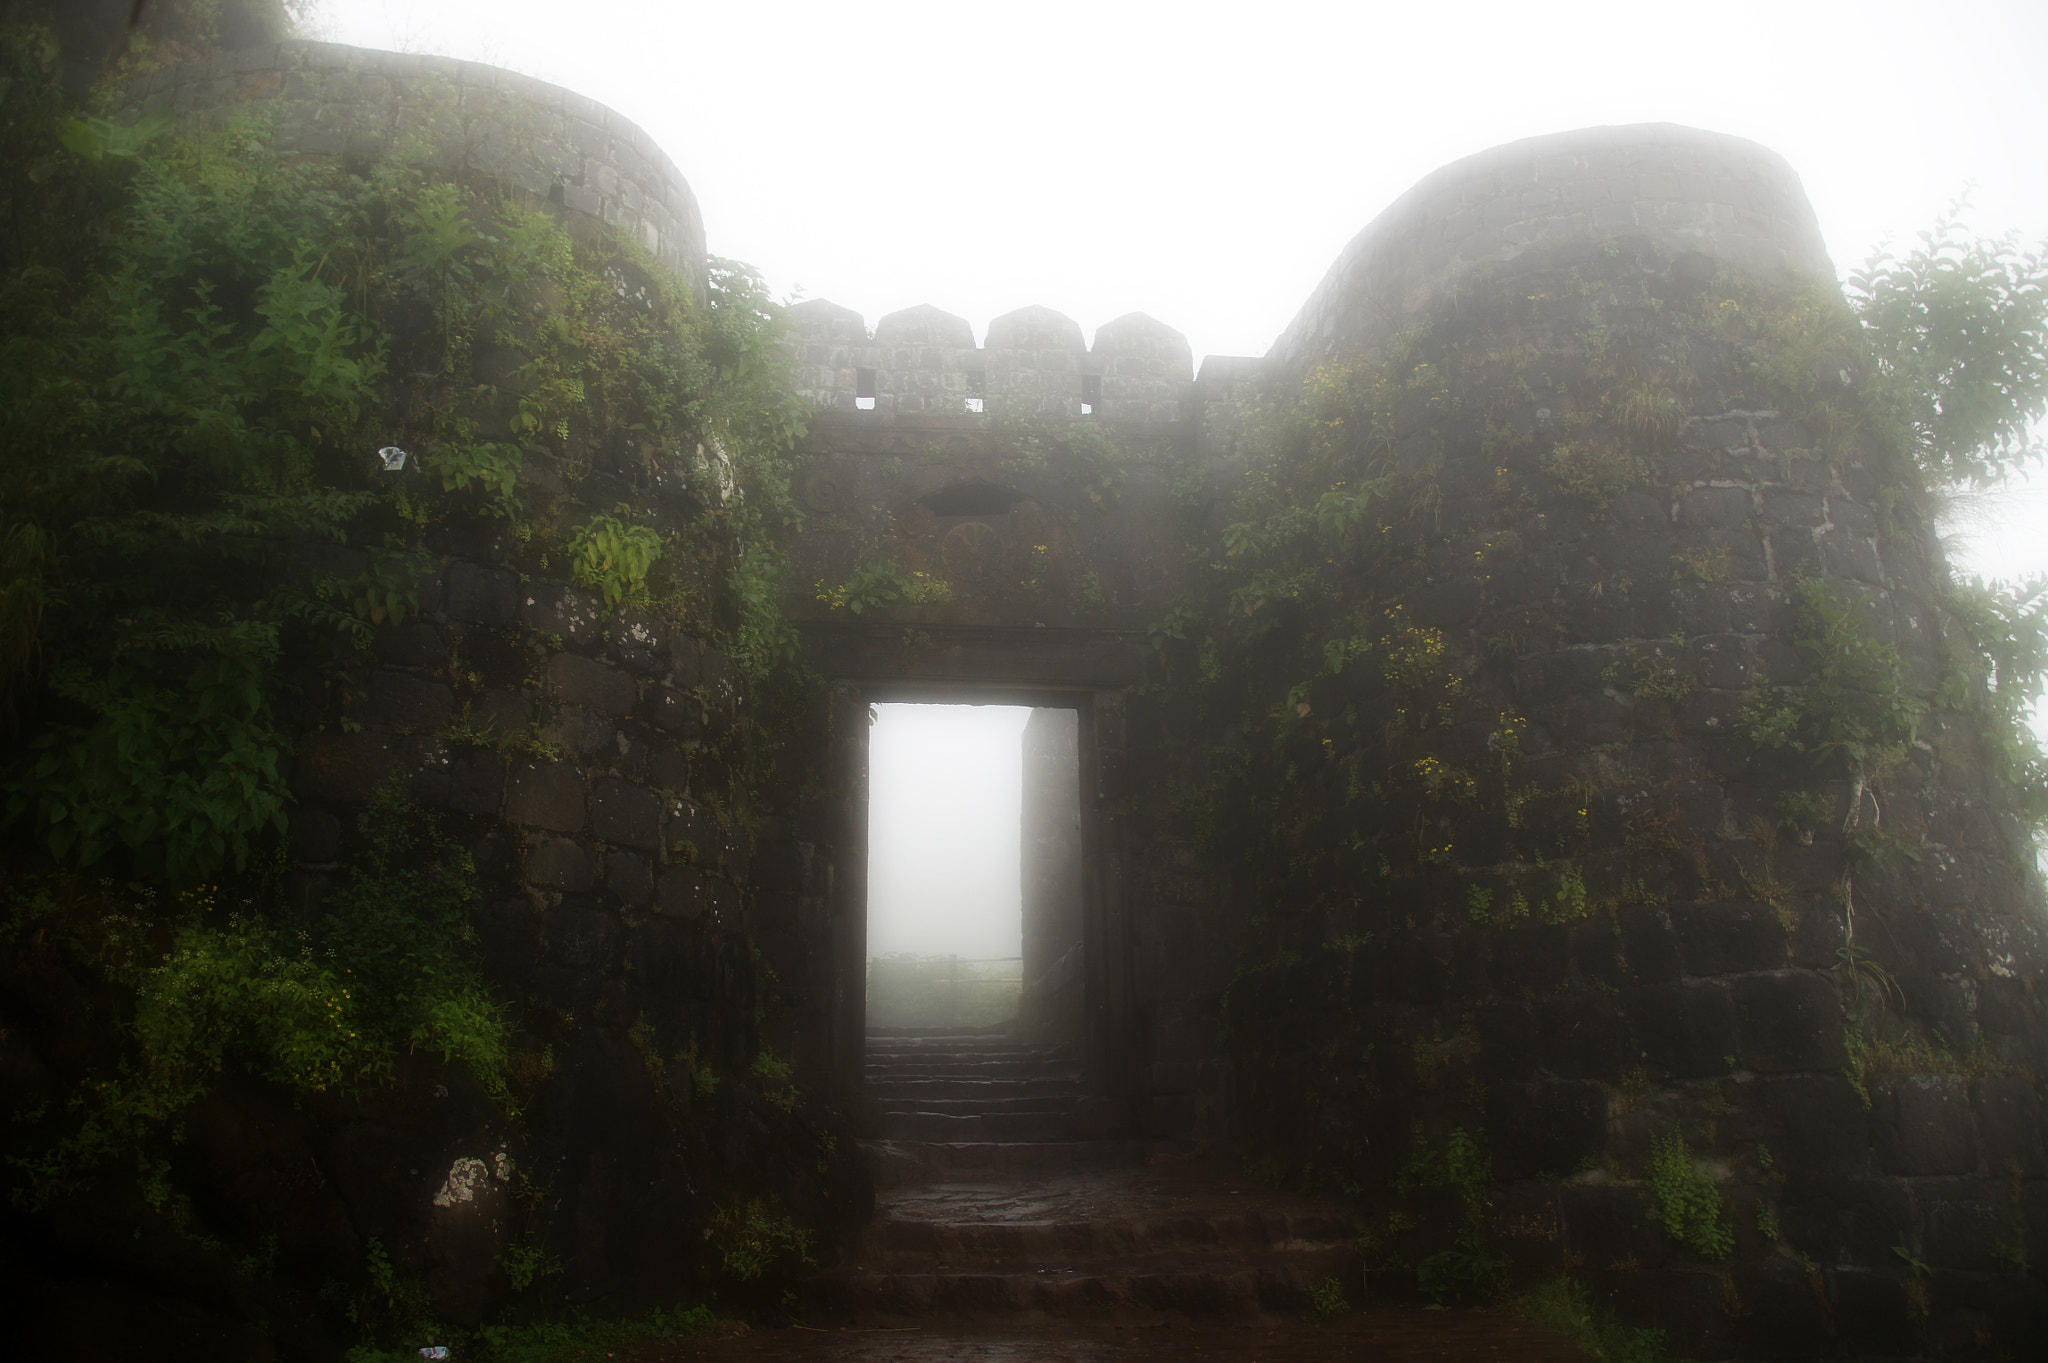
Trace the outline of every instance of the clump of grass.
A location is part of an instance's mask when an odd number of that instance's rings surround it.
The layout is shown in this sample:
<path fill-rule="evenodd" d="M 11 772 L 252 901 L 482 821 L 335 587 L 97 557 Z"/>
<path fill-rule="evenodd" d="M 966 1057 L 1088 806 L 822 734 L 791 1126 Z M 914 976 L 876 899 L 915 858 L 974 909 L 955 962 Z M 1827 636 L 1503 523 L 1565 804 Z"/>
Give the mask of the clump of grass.
<path fill-rule="evenodd" d="M 1663 1363 L 1667 1356 L 1662 1330 L 1628 1327 L 1594 1308 L 1585 1285 L 1565 1275 L 1539 1285 L 1515 1302 L 1523 1314 L 1534 1323 L 1558 1330 L 1598 1363 Z"/>

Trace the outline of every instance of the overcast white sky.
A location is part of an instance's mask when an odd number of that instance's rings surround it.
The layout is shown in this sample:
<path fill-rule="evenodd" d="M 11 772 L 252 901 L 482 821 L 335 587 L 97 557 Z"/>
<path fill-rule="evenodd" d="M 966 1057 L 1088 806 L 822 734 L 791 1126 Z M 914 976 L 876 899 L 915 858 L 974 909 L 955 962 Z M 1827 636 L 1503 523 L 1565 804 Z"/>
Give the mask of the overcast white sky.
<path fill-rule="evenodd" d="M 322 35 L 337 41 L 486 60 L 573 88 L 636 119 L 675 160 L 700 200 L 712 252 L 758 265 L 778 291 L 832 299 L 875 322 L 888 311 L 927 302 L 967 318 L 979 337 L 993 316 L 1033 303 L 1068 313 L 1086 332 L 1138 310 L 1187 332 L 1196 354 L 1263 354 L 1353 234 L 1419 178 L 1454 159 L 1521 137 L 1598 124 L 1667 120 L 1749 137 L 1783 154 L 1801 175 L 1839 270 L 1863 261 L 1884 238 L 1908 243 L 1969 185 L 1981 233 L 2048 236 L 2048 4 L 2040 0 L 1782 0 L 1668 4 L 1465 0 L 1465 4 L 1046 0 L 1030 3 L 578 0 L 322 0 Z M 1969 569 L 2004 576 L 2048 570 L 2048 496 L 2026 489 L 1999 497 L 1957 556 Z M 1014 870 L 1016 776 L 989 769 L 1010 821 L 977 844 Z M 948 857 L 964 856 L 952 809 L 925 808 Z M 927 747 L 965 771 L 964 738 L 947 730 Z"/>

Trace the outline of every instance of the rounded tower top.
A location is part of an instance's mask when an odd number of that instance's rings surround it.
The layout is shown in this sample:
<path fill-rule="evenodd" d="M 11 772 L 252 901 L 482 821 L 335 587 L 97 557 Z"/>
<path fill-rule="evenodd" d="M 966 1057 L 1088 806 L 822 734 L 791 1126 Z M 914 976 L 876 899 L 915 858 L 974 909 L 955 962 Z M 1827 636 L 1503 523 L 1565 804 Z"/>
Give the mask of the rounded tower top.
<path fill-rule="evenodd" d="M 1766 277 L 1836 278 L 1811 206 L 1791 165 L 1775 153 L 1747 139 L 1666 123 L 1591 128 L 1524 139 L 1458 160 L 1419 181 L 1354 238 L 1268 354 L 1285 367 L 1298 367 L 1384 342 L 1413 325 L 1419 313 L 1460 276 L 1540 247 L 1633 238 L 1668 254 L 1694 253 Z"/>
<path fill-rule="evenodd" d="M 128 87 L 123 103 L 131 114 L 169 113 L 188 129 L 218 128 L 259 103 L 277 119 L 272 144 L 283 155 L 376 158 L 410 142 L 423 150 L 425 163 L 439 170 L 479 174 L 509 183 L 562 206 L 572 227 L 604 224 L 644 246 L 656 259 L 688 280 L 701 299 L 708 288 L 705 231 L 696 198 L 677 168 L 644 131 L 611 109 L 565 88 L 482 63 L 325 43 L 295 41 L 212 55 L 153 72 Z"/>

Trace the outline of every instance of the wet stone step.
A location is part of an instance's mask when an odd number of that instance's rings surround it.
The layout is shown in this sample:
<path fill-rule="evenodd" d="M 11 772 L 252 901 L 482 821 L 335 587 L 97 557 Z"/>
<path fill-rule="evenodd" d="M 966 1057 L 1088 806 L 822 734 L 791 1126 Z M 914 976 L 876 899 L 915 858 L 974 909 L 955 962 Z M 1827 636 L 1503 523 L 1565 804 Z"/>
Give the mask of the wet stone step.
<path fill-rule="evenodd" d="M 1019 1081 L 1001 1084 L 975 1080 L 917 1078 L 870 1081 L 869 1091 L 875 1098 L 888 1102 L 926 1098 L 963 1100 L 1060 1096 L 1078 1098 L 1085 1092 L 1078 1081 L 1071 1079 Z"/>
<path fill-rule="evenodd" d="M 879 1188 L 900 1188 L 967 1179 L 1034 1179 L 1086 1169 L 1114 1168 L 1138 1163 L 1145 1154 L 1149 1144 L 1137 1138 L 1062 1142 L 939 1142 L 886 1140 L 861 1142 L 862 1155 Z"/>
<path fill-rule="evenodd" d="M 1069 1057 L 1033 1055 L 1002 1051 L 983 1056 L 942 1053 L 896 1056 L 867 1056 L 864 1068 L 870 1074 L 891 1072 L 948 1069 L 966 1073 L 1007 1073 L 1015 1068 L 1078 1071 L 1079 1063 Z"/>
<path fill-rule="evenodd" d="M 883 1099 L 884 1112 L 929 1112 L 956 1115 L 981 1115 L 1026 1112 L 1074 1111 L 1083 1095 L 1055 1093 L 952 1098 L 933 1096 L 909 1096 L 893 1099 Z"/>
<path fill-rule="evenodd" d="M 883 1119 L 883 1135 L 889 1139 L 946 1142 L 975 1141 L 1047 1142 L 1068 1141 L 1112 1134 L 1116 1123 L 1112 1116 L 1071 1112 L 962 1115 L 921 1112 L 886 1113 Z"/>
<path fill-rule="evenodd" d="M 887 1218 L 871 1227 L 861 1246 L 862 1263 L 868 1269 L 902 1270 L 919 1264 L 1008 1269 L 1052 1261 L 1088 1272 L 1127 1271 L 1144 1256 L 1270 1251 L 1284 1253 L 1339 1254 L 1355 1246 L 1356 1234 L 1349 1218 L 1335 1213 L 1293 1215 L 1252 1211 L 1230 1216 L 1161 1216 L 1058 1223 L 961 1223 Z"/>

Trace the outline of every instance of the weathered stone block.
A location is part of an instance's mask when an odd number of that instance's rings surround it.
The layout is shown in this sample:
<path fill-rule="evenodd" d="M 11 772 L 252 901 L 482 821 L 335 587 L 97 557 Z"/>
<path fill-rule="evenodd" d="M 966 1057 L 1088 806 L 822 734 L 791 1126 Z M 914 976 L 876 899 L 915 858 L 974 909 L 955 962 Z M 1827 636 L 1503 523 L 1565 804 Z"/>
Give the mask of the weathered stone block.
<path fill-rule="evenodd" d="M 550 659 L 544 675 L 549 686 L 565 704 L 582 705 L 600 714 L 616 717 L 631 714 L 638 700 L 638 690 L 632 678 L 613 666 L 573 654 L 559 654 Z"/>
<path fill-rule="evenodd" d="M 1740 1303 L 1733 1325 L 1745 1359 L 1812 1360 L 1833 1352 L 1834 1339 L 1825 1301 L 1814 1289 L 1805 1274 L 1794 1269 L 1771 1266 L 1760 1269 L 1736 1269 L 1731 1277 L 1731 1303 Z"/>
<path fill-rule="evenodd" d="M 448 646 L 439 629 L 427 622 L 415 619 L 402 625 L 381 627 L 376 631 L 373 646 L 378 658 L 385 663 L 411 667 L 430 668 L 444 665 L 448 660 Z"/>
<path fill-rule="evenodd" d="M 1753 513 L 1751 494 L 1745 487 L 1699 487 L 1686 492 L 1679 503 L 1678 524 L 1690 528 L 1709 529 L 1732 528 L 1744 525 Z"/>
<path fill-rule="evenodd" d="M 1487 1120 L 1496 1177 L 1505 1180 L 1535 1177 L 1560 1178 L 1575 1172 L 1588 1157 L 1597 1156 L 1604 1144 L 1607 1100 L 1605 1086 L 1595 1082 L 1544 1081 L 1525 1085 L 1495 1086 L 1488 1093 Z"/>
<path fill-rule="evenodd" d="M 662 870 L 658 881 L 657 900 L 660 911 L 685 919 L 692 919 L 702 915 L 706 906 L 707 896 L 704 878 L 693 868 L 685 866 L 674 866 Z"/>
<path fill-rule="evenodd" d="M 536 581 L 529 584 L 518 610 L 518 622 L 542 634 L 555 636 L 574 646 L 583 647 L 595 642 L 599 636 L 603 613 L 600 599 L 560 583 Z"/>
<path fill-rule="evenodd" d="M 536 840 L 527 852 L 524 867 L 526 878 L 535 884 L 567 892 L 581 892 L 592 888 L 592 875 L 589 855 L 580 844 L 569 838 L 551 837 Z"/>
<path fill-rule="evenodd" d="M 679 741 L 691 741 L 699 737 L 702 731 L 701 709 L 695 697 L 667 686 L 649 687 L 643 706 L 644 713 L 654 724 Z"/>
<path fill-rule="evenodd" d="M 645 774 L 646 783 L 655 789 L 678 794 L 686 793 L 690 788 L 692 769 L 686 756 L 671 744 L 656 744 L 649 756 Z"/>
<path fill-rule="evenodd" d="M 707 893 L 706 897 L 707 915 L 712 922 L 725 927 L 740 927 L 742 901 L 735 885 L 721 876 L 706 879 Z"/>
<path fill-rule="evenodd" d="M 604 877 L 607 888 L 624 903 L 641 908 L 653 901 L 655 885 L 652 865 L 648 858 L 629 852 L 614 850 L 607 853 L 604 859 Z"/>
<path fill-rule="evenodd" d="M 1923 1223 L 1921 1245 L 1926 1262 L 1935 1268 L 1974 1272 L 1994 1272 L 2007 1266 L 1996 1250 L 2001 1241 L 2018 1248 L 2019 1228 L 2008 1194 L 1994 1182 L 1972 1179 L 1917 1180 L 1914 1190 L 1915 1204 Z"/>
<path fill-rule="evenodd" d="M 1537 924 L 1494 933 L 1490 974 L 1497 990 L 1506 995 L 1553 993 L 1570 979 L 1570 949 L 1568 929 L 1561 925 Z"/>
<path fill-rule="evenodd" d="M 455 622 L 499 626 L 512 624 L 517 615 L 518 587 L 516 575 L 508 570 L 490 568 L 460 560 L 449 562 L 446 574 L 446 596 L 443 608 L 449 619 Z"/>
<path fill-rule="evenodd" d="M 1601 918 L 1574 926 L 1571 931 L 1570 946 L 1573 970 L 1580 979 L 1611 987 L 1619 987 L 1626 979 L 1620 953 L 1621 940 L 1619 930 L 1611 918 Z"/>
<path fill-rule="evenodd" d="M 1745 1067 L 1763 1073 L 1837 1071 L 1846 1061 L 1839 994 L 1831 979 L 1813 971 L 1785 971 L 1741 976 L 1732 981 L 1739 1022 L 1741 1059 Z"/>
<path fill-rule="evenodd" d="M 1635 1066 L 1639 1051 L 1615 998 L 1603 992 L 1580 990 L 1539 1000 L 1535 1008 L 1538 1040 L 1537 1062 L 1542 1071 L 1567 1079 L 1610 1079 Z"/>
<path fill-rule="evenodd" d="M 618 755 L 617 732 L 611 724 L 589 709 L 580 705 L 562 704 L 539 729 L 539 737 L 543 742 L 557 746 L 576 759 L 601 763 Z"/>
<path fill-rule="evenodd" d="M 1562 1190 L 1562 1216 L 1565 1245 L 1569 1253 L 1579 1257 L 1585 1267 L 1597 1271 L 1632 1272 L 1659 1266 L 1667 1255 L 1667 1242 L 1652 1214 L 1653 1202 L 1648 1189 L 1637 1187 L 1573 1184 Z"/>
<path fill-rule="evenodd" d="M 1768 906 L 1745 902 L 1670 904 L 1667 911 L 1675 930 L 1685 974 L 1696 977 L 1717 976 L 1749 971 L 1783 969 L 1788 958 L 1785 932 Z"/>
<path fill-rule="evenodd" d="M 1754 680 L 1750 641 L 1741 635 L 1724 633 L 1703 635 L 1691 640 L 1687 652 L 1687 662 L 1700 686 L 1728 690 L 1741 690 L 1750 686 Z"/>
<path fill-rule="evenodd" d="M 1736 1012 L 1729 990 L 1717 983 L 1646 986 L 1622 991 L 1622 1005 L 1635 1030 L 1644 1060 L 1683 1079 L 1725 1074 L 1732 1069 L 1739 1043 Z"/>
<path fill-rule="evenodd" d="M 1603 674 L 1613 660 L 1604 650 L 1581 649 L 1557 652 L 1530 654 L 1517 659 L 1515 663 L 1517 691 L 1523 704 L 1573 703 L 1589 694 L 1598 694 L 1605 685 Z"/>
<path fill-rule="evenodd" d="M 495 749 L 468 747 L 453 749 L 443 798 L 447 807 L 455 812 L 476 817 L 491 817 L 497 814 L 502 803 L 505 782 L 504 759 Z"/>
<path fill-rule="evenodd" d="M 1835 1075 L 1795 1075 L 1761 1080 L 1756 1085 L 1753 1101 L 1760 1119 L 1757 1143 L 1769 1151 L 1773 1167 L 1793 1178 L 1805 1178 L 1821 1174 L 1834 1178 L 1864 1175 L 1870 1168 L 1868 1117 L 1858 1096 L 1845 1079 Z"/>
<path fill-rule="evenodd" d="M 509 773 L 504 817 L 511 823 L 571 833 L 582 831 L 585 825 L 586 780 L 581 770 L 567 763 L 517 762 Z"/>
<path fill-rule="evenodd" d="M 653 852 L 660 850 L 661 799 L 654 791 L 616 778 L 600 782 L 594 791 L 591 802 L 590 827 L 601 840 Z"/>
<path fill-rule="evenodd" d="M 488 689 L 469 702 L 468 718 L 469 722 L 490 732 L 502 736 L 525 730 L 532 720 L 532 704 L 523 697 L 505 690 Z"/>
<path fill-rule="evenodd" d="M 1831 575 L 1878 585 L 1884 584 L 1884 566 L 1878 557 L 1878 541 L 1841 530 L 1825 530 L 1821 536 L 1821 559 Z"/>
<path fill-rule="evenodd" d="M 1663 910 L 1655 906 L 1625 905 L 1615 915 L 1619 930 L 1621 959 L 1624 975 L 1630 983 L 1647 985 L 1679 981 L 1682 971 L 1677 939 Z"/>
<path fill-rule="evenodd" d="M 1762 497 L 1762 518 L 1769 527 L 1808 528 L 1820 525 L 1826 519 L 1825 504 L 1822 497 L 1806 492 L 1777 488 L 1764 490 Z"/>
<path fill-rule="evenodd" d="M 668 653 L 665 638 L 669 629 L 655 618 L 640 611 L 625 611 L 609 632 L 607 639 L 607 653 L 615 662 L 633 672 L 647 674 L 657 671 Z"/>
<path fill-rule="evenodd" d="M 544 916 L 544 941 L 551 957 L 563 965 L 580 970 L 606 970 L 620 956 L 619 925 L 614 914 L 591 907 L 584 901 L 566 901 Z"/>
<path fill-rule="evenodd" d="M 1803 576 L 1819 575 L 1825 571 L 1813 532 L 1802 528 L 1780 530 L 1765 537 L 1774 580 L 1787 583 Z"/>
<path fill-rule="evenodd" d="M 1826 1176 L 1791 1179 L 1781 1192 L 1780 1223 L 1785 1238 L 1800 1251 L 1824 1264 L 1848 1264 L 1890 1271 L 1901 1263 L 1892 1247 L 1909 1242 L 1914 1219 L 1911 1198 L 1904 1184 L 1896 1180 Z"/>
<path fill-rule="evenodd" d="M 404 733 L 430 733 L 445 725 L 453 713 L 453 696 L 449 687 L 407 673 L 378 670 L 371 673 L 368 679 L 368 704 L 361 714 L 370 725 Z"/>
<path fill-rule="evenodd" d="M 1972 1087 L 1987 1170 L 1995 1177 L 2006 1177 L 2016 1172 L 2021 1178 L 2033 1178 L 2048 1173 L 2048 1124 L 2044 1124 L 2043 1107 L 2031 1080 L 2019 1076 L 1999 1075 L 1978 1079 Z"/>
<path fill-rule="evenodd" d="M 1893 1077 L 1872 1085 L 1873 1135 L 1881 1166 L 1890 1173 L 1909 1175 L 1950 1175 L 1974 1172 L 1980 1155 L 1966 1083 L 1958 1076 L 1925 1074 Z"/>
<path fill-rule="evenodd" d="M 389 780 L 398 763 L 392 737 L 366 730 L 353 733 L 320 733 L 304 739 L 293 772 L 293 789 L 298 798 L 352 804 L 364 803 Z"/>
<path fill-rule="evenodd" d="M 1844 1268 L 1832 1274 L 1834 1316 L 1842 1352 L 1853 1357 L 1908 1357 L 1919 1355 L 1921 1328 L 1918 1313 L 1907 1292 L 1904 1277 L 1897 1272 Z"/>

